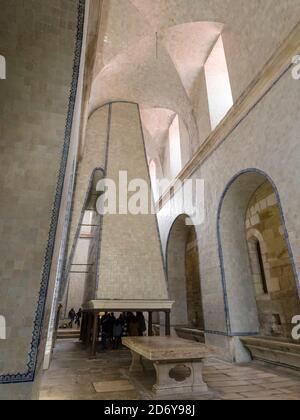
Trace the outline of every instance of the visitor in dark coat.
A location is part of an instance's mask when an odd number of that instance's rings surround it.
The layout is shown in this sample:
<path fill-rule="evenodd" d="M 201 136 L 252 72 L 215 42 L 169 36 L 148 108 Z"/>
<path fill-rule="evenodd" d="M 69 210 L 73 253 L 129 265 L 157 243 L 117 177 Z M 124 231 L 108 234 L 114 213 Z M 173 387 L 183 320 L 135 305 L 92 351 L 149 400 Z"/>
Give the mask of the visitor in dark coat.
<path fill-rule="evenodd" d="M 146 329 L 146 324 L 144 316 L 142 312 L 138 312 L 136 316 L 137 319 L 139 324 L 139 336 L 143 336 L 143 335 L 147 328 Z"/>

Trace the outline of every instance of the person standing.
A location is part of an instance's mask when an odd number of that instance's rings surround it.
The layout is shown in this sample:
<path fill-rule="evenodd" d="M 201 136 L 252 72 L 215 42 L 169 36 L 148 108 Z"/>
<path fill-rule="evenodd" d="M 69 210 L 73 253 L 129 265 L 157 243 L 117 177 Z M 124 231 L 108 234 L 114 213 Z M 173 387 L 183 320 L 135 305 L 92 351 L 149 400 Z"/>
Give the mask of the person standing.
<path fill-rule="evenodd" d="M 82 309 L 80 308 L 77 314 L 76 313 L 75 324 L 76 324 L 79 329 L 81 325 L 82 312 Z"/>
<path fill-rule="evenodd" d="M 142 312 L 138 312 L 136 316 L 139 326 L 138 328 L 139 336 L 143 336 L 145 331 L 147 329 L 145 320 L 144 316 Z"/>
<path fill-rule="evenodd" d="M 101 339 L 103 351 L 107 349 L 107 341 L 109 330 L 109 314 L 106 312 L 101 318 L 100 322 L 101 328 Z"/>
<path fill-rule="evenodd" d="M 123 337 L 127 337 L 128 335 L 128 320 L 127 313 L 122 313 L 124 314 L 121 314 L 119 319 L 122 324 L 123 330 Z"/>
<path fill-rule="evenodd" d="M 76 313 L 73 307 L 69 312 L 68 317 L 70 321 L 69 324 L 69 328 L 73 328 L 73 324 L 76 316 Z"/>
<path fill-rule="evenodd" d="M 137 318 L 133 314 L 133 316 L 130 321 L 128 327 L 128 333 L 130 337 L 138 337 L 139 335 L 139 322 Z"/>
<path fill-rule="evenodd" d="M 122 343 L 122 339 L 123 329 L 120 319 L 119 319 L 115 321 L 113 328 L 113 349 L 117 350 Z"/>

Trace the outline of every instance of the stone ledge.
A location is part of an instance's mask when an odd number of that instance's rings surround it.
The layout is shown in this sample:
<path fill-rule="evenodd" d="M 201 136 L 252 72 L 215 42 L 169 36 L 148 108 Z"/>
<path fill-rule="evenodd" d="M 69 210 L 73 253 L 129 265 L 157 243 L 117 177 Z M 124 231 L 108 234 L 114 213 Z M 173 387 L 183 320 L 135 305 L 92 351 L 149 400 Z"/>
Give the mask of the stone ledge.
<path fill-rule="evenodd" d="M 289 342 L 282 341 L 274 339 L 261 338 L 257 337 L 240 337 L 241 341 L 244 345 L 249 351 L 253 359 L 262 361 L 286 367 L 295 369 L 300 370 L 300 344 L 296 344 Z"/>
<path fill-rule="evenodd" d="M 205 335 L 204 331 L 193 328 L 183 327 L 174 327 L 176 333 L 180 338 L 203 343 L 205 342 Z"/>
<path fill-rule="evenodd" d="M 174 301 L 162 300 L 93 300 L 83 305 L 83 311 L 113 311 L 118 312 L 131 311 L 135 312 L 160 311 L 169 311 L 173 308 Z"/>

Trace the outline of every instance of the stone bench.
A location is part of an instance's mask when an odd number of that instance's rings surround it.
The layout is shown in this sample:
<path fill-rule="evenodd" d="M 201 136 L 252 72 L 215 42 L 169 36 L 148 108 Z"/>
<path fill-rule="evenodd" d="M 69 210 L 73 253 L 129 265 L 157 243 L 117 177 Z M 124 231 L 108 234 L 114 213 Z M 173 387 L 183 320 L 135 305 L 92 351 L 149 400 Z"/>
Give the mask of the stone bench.
<path fill-rule="evenodd" d="M 132 363 L 130 369 L 130 373 L 143 373 L 146 367 L 143 363 L 143 359 L 152 362 L 156 372 L 156 383 L 153 388 L 153 392 L 159 396 L 181 394 L 192 394 L 196 395 L 203 394 L 208 392 L 207 384 L 204 382 L 202 373 L 203 367 L 203 359 L 213 356 L 211 350 L 203 344 L 193 342 L 179 338 L 169 337 L 127 337 L 123 339 L 123 344 L 131 350 L 132 354 Z"/>
<path fill-rule="evenodd" d="M 300 371 L 300 344 L 298 344 L 278 339 L 267 338 L 261 337 L 240 337 L 241 341 L 250 353 L 253 359 L 282 366 L 296 369 Z"/>
<path fill-rule="evenodd" d="M 205 343 L 205 335 L 204 331 L 192 328 L 186 327 L 174 327 L 175 331 L 178 337 L 182 338 L 187 340 L 194 341 L 201 343 Z"/>

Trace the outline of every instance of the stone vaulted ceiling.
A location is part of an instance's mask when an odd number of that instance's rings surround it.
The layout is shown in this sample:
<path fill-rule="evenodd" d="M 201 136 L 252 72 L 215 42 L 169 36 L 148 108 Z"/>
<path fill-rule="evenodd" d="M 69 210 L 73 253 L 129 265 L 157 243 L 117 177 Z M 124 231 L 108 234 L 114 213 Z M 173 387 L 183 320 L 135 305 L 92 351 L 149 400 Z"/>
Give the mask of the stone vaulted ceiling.
<path fill-rule="evenodd" d="M 196 22 L 178 23 L 176 18 L 165 25 L 158 20 L 156 14 L 152 15 L 149 11 L 150 2 L 123 0 L 104 0 L 97 51 L 97 55 L 90 104 L 90 113 L 106 102 L 117 100 L 124 100 L 136 102 L 149 110 L 142 113 L 144 126 L 149 128 L 154 121 L 157 127 L 148 131 L 149 135 L 158 142 L 163 138 L 173 118 L 166 118 L 166 109 L 173 114 L 178 113 L 184 120 L 191 136 L 195 136 L 197 132 L 196 124 L 192 116 L 192 104 L 190 99 L 193 87 L 199 73 L 205 62 L 210 51 L 221 33 L 223 24 L 213 22 Z M 164 4 L 153 2 L 158 11 L 164 10 L 169 13 Z"/>
<path fill-rule="evenodd" d="M 253 49 L 250 45 L 258 45 L 257 32 L 267 40 L 268 34 L 263 24 L 275 0 L 240 0 L 236 1 L 230 0 L 103 0 L 92 86 L 89 104 L 89 115 L 106 102 L 120 100 L 137 102 L 145 110 L 142 114 L 143 122 L 151 138 L 155 137 L 156 142 L 162 139 L 167 129 L 166 124 L 166 110 L 179 114 L 185 123 L 191 138 L 197 138 L 198 129 L 193 111 L 194 107 L 195 89 L 199 89 L 198 76 L 202 70 L 208 56 L 220 35 L 226 31 L 226 35 L 240 53 L 253 59 Z M 154 131 L 150 127 L 154 120 L 158 124 Z M 276 17 L 272 16 L 269 21 L 276 25 Z M 294 7 L 294 0 L 286 1 Z M 251 59 L 247 67 L 251 67 Z M 261 53 L 265 53 L 261 47 Z"/>

